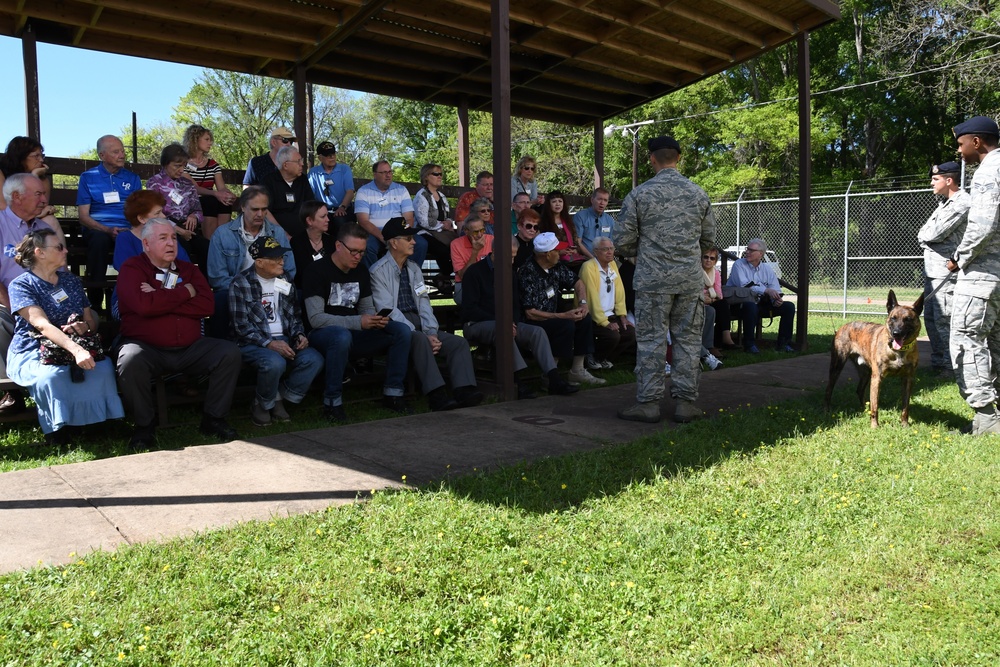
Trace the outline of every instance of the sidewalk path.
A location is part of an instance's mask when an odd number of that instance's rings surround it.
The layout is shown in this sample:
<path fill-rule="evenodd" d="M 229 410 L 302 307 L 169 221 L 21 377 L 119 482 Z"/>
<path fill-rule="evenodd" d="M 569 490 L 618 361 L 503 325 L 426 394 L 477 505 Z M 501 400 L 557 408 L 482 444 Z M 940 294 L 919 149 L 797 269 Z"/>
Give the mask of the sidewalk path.
<path fill-rule="evenodd" d="M 248 521 L 321 510 L 332 505 L 352 502 L 378 489 L 413 484 L 502 465 L 627 442 L 665 428 L 672 428 L 673 400 L 663 401 L 664 421 L 656 425 L 617 420 L 615 411 L 634 402 L 634 384 L 585 391 L 570 397 L 548 397 L 301 432 L 0 474 L 0 573 L 33 566 L 67 563 L 74 554 L 152 540 L 161 540 Z M 700 406 L 710 417 L 723 408 L 768 405 L 819 391 L 825 386 L 829 357 L 824 353 L 702 373 Z M 930 358 L 927 343 L 921 343 L 921 358 Z"/>

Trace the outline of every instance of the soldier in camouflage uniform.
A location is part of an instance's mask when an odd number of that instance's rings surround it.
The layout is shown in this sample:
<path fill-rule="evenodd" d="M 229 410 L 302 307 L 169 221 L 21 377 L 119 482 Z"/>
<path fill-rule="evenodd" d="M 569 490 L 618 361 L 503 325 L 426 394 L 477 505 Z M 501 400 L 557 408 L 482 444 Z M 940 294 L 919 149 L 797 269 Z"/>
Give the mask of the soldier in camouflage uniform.
<path fill-rule="evenodd" d="M 949 346 L 950 338 L 952 304 L 956 276 L 947 269 L 947 260 L 952 258 L 964 234 L 971 198 L 959 185 L 961 166 L 956 162 L 952 161 L 931 167 L 931 186 L 934 194 L 945 198 L 919 231 L 917 237 L 924 250 L 925 274 L 925 293 L 929 294 L 937 288 L 935 295 L 924 302 L 923 314 L 932 351 L 931 360 L 933 368 L 938 372 L 953 376 Z"/>
<path fill-rule="evenodd" d="M 997 411 L 996 373 L 1000 365 L 1000 235 L 997 228 L 1000 209 L 1000 153 L 997 149 L 999 132 L 996 122 L 983 116 L 977 116 L 955 127 L 954 132 L 959 145 L 959 152 L 967 163 L 981 163 L 971 182 L 971 202 L 965 234 L 948 266 L 951 271 L 961 270 L 955 287 L 950 350 L 961 394 L 976 413 L 970 429 L 974 435 L 1000 433 L 1000 415 Z"/>
<path fill-rule="evenodd" d="M 654 423 L 660 420 L 659 402 L 664 395 L 665 377 L 664 371 L 668 327 L 673 341 L 673 354 L 671 395 L 677 402 L 674 421 L 687 422 L 702 415 L 693 403 L 698 397 L 701 340 L 704 312 L 700 296 L 703 283 L 700 255 L 714 246 L 716 225 L 708 195 L 676 170 L 681 148 L 674 138 L 662 136 L 649 140 L 650 162 L 657 175 L 633 190 L 625 199 L 613 232 L 613 240 L 622 256 L 637 256 L 634 282 L 637 349 L 637 404 L 618 411 L 619 418 Z"/>

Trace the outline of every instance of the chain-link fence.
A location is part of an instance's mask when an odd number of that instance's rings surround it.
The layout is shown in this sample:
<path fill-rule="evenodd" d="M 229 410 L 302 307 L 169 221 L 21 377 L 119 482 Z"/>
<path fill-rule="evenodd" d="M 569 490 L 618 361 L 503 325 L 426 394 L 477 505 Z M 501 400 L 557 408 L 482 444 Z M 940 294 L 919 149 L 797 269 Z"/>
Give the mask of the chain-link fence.
<path fill-rule="evenodd" d="M 813 196 L 811 217 L 809 310 L 814 313 L 865 314 L 884 312 L 888 290 L 892 288 L 903 303 L 913 302 L 922 290 L 922 251 L 916 239 L 917 233 L 936 207 L 937 201 L 929 189 L 859 193 L 852 194 L 849 187 L 845 194 Z M 712 204 L 717 222 L 717 240 L 721 248 L 745 246 L 750 239 L 762 238 L 779 260 L 783 280 L 793 285 L 799 285 L 798 254 L 798 197 L 760 200 L 737 200 Z"/>

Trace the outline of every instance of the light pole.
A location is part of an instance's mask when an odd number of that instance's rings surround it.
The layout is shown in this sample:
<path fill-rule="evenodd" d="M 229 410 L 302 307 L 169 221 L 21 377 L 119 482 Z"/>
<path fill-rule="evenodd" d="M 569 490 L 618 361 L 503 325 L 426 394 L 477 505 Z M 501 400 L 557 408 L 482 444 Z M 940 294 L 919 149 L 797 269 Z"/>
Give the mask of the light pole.
<path fill-rule="evenodd" d="M 634 189 L 638 183 L 638 142 L 637 135 L 641 126 L 653 124 L 655 120 L 646 120 L 644 121 L 623 125 L 609 125 L 604 130 L 605 137 L 609 137 L 614 131 L 621 130 L 621 135 L 625 137 L 631 134 L 633 146 L 632 159 L 632 188 Z"/>

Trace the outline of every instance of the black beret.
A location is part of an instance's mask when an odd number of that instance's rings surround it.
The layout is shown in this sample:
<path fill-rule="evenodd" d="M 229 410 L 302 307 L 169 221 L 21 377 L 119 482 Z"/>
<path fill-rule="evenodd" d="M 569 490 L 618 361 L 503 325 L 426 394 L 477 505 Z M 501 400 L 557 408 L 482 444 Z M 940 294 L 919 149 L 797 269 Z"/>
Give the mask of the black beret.
<path fill-rule="evenodd" d="M 961 165 L 954 161 L 950 161 L 941 164 L 932 166 L 930 173 L 931 176 L 938 174 L 956 174 L 961 172 Z"/>
<path fill-rule="evenodd" d="M 651 153 L 663 149 L 673 149 L 680 153 L 681 149 L 679 144 L 673 137 L 667 136 L 660 136 L 649 139 L 647 143 L 648 151 Z"/>
<path fill-rule="evenodd" d="M 969 134 L 1000 135 L 997 123 L 991 118 L 984 116 L 976 116 L 954 127 L 953 131 L 956 138 Z"/>

